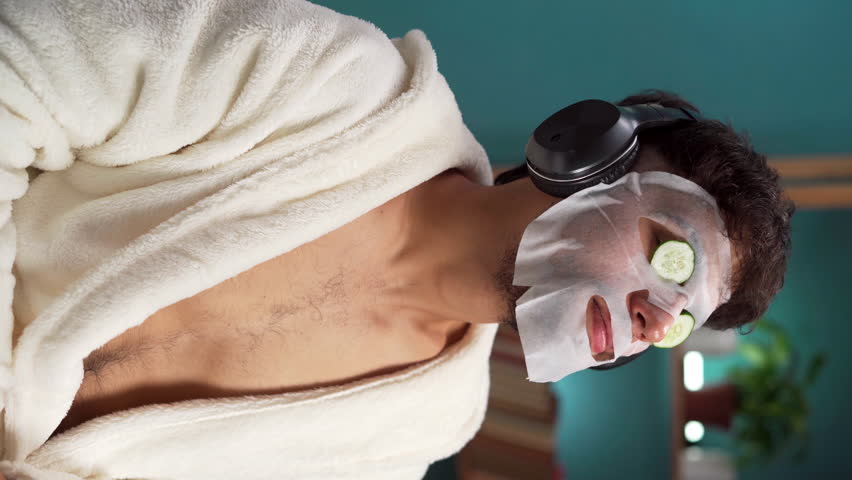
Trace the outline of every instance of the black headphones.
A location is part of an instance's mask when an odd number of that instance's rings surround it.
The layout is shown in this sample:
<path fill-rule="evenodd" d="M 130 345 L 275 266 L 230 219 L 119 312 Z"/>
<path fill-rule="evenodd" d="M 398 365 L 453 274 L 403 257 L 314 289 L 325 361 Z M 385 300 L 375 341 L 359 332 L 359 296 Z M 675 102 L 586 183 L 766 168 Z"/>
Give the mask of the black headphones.
<path fill-rule="evenodd" d="M 638 150 L 638 134 L 643 130 L 668 126 L 684 121 L 698 121 L 703 119 L 699 114 L 682 108 L 667 108 L 657 104 L 646 104 L 627 106 L 618 106 L 602 100 L 591 99 L 575 103 L 553 114 L 537 127 L 526 145 L 526 165 L 529 176 L 536 187 L 549 195 L 564 198 L 576 192 L 600 183 L 611 183 L 625 174 L 636 162 Z"/>

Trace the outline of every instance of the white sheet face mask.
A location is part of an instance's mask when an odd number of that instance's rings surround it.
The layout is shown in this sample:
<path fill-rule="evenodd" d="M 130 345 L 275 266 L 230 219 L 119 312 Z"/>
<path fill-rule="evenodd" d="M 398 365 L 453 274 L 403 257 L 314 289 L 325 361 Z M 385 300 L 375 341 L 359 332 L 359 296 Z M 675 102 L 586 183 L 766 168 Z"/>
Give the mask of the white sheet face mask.
<path fill-rule="evenodd" d="M 515 264 L 513 285 L 531 287 L 517 301 L 516 318 L 527 367 L 528 380 L 535 382 L 554 382 L 572 373 L 650 348 L 648 342 L 634 339 L 627 299 L 631 292 L 648 290 L 648 301 L 675 318 L 685 309 L 695 317 L 695 330 L 704 323 L 715 308 L 728 300 L 731 270 L 730 246 L 715 199 L 698 185 L 681 177 L 664 172 L 631 172 L 611 184 L 599 184 L 576 193 L 554 205 L 528 225 L 520 243 Z M 695 268 L 691 277 L 681 285 L 659 276 L 651 266 L 640 235 L 640 221 L 643 217 L 660 224 L 690 244 L 695 253 Z M 587 305 L 594 294 L 603 297 L 610 313 L 614 356 L 612 360 L 598 361 L 593 358 L 586 326 Z"/>

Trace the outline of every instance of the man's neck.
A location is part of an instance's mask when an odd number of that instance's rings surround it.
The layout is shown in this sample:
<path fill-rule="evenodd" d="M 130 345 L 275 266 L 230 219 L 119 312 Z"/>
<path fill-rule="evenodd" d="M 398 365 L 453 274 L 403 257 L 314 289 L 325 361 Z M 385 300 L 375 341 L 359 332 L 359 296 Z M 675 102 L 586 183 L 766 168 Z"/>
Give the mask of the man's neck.
<path fill-rule="evenodd" d="M 424 313 L 424 318 L 432 318 L 451 323 L 495 323 L 506 314 L 505 293 L 494 281 L 511 275 L 514 267 L 505 261 L 507 252 L 515 252 L 525 229 L 530 222 L 561 199 L 547 195 L 537 189 L 528 178 L 500 186 L 484 186 L 471 181 L 457 170 L 449 170 L 414 189 L 403 212 L 411 219 L 404 246 L 387 269 L 390 284 L 400 286 L 386 300 L 395 302 L 400 309 Z"/>

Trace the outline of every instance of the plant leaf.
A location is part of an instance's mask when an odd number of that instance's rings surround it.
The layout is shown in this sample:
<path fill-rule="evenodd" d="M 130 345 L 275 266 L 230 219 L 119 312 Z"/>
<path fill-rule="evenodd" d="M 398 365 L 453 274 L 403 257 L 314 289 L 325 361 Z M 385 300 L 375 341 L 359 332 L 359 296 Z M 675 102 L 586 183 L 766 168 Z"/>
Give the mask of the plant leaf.
<path fill-rule="evenodd" d="M 739 347 L 740 352 L 750 364 L 760 367 L 767 365 L 767 356 L 763 347 L 753 343 L 742 343 Z"/>
<path fill-rule="evenodd" d="M 775 335 L 774 341 L 771 346 L 771 353 L 773 362 L 780 365 L 785 365 L 789 362 L 791 353 L 791 347 L 789 339 L 784 335 Z"/>
<path fill-rule="evenodd" d="M 827 360 L 826 355 L 821 352 L 812 357 L 806 365 L 800 364 L 801 352 L 796 351 L 786 331 L 781 325 L 764 318 L 754 329 L 761 330 L 761 339 L 769 339 L 768 343 L 762 342 L 741 343 L 737 348 L 745 361 L 740 365 L 728 369 L 729 380 L 737 387 L 741 394 L 741 402 L 735 415 L 734 438 L 738 451 L 737 466 L 748 466 L 769 461 L 781 455 L 788 455 L 793 445 L 804 439 L 803 448 L 796 452 L 797 460 L 805 456 L 808 433 L 809 406 L 805 394 L 807 387 L 817 379 Z M 797 374 L 800 369 L 805 372 L 804 379 L 800 381 Z"/>

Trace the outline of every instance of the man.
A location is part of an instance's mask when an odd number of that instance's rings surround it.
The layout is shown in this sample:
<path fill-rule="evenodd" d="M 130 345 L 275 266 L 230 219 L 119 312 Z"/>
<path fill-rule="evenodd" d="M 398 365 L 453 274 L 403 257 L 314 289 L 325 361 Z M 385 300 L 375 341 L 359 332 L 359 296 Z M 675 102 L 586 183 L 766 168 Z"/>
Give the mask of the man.
<path fill-rule="evenodd" d="M 42 35 L 26 15 L 6 14 L 22 41 L 2 44 L 11 63 L 35 88 L 12 77 L 3 94 L 10 109 L 3 125 L 20 129 L 10 167 L 21 169 L 27 154 L 38 160 L 26 196 L 19 190 L 13 212 L 17 236 L 14 335 L 5 355 L 13 357 L 14 384 L 6 402 L 7 437 L 0 472 L 36 475 L 58 472 L 79 476 L 211 478 L 217 476 L 301 478 L 311 474 L 359 478 L 420 478 L 430 462 L 455 453 L 479 429 L 487 397 L 487 356 L 497 323 L 515 326 L 514 305 L 526 288 L 511 285 L 514 261 L 521 235 L 532 220 L 561 200 L 540 192 L 526 179 L 492 187 L 485 154 L 466 131 L 421 39 L 413 37 L 393 44 L 367 24 L 301 1 L 233 10 L 227 3 L 191 8 L 116 11 L 109 15 L 66 4 L 31 16 L 62 27 L 63 43 Z M 735 271 L 734 296 L 707 321 L 711 328 L 732 328 L 755 320 L 781 286 L 789 243 L 790 205 L 780 199 L 777 175 L 733 131 L 718 122 L 706 122 L 641 137 L 642 150 L 634 171 L 668 171 L 694 181 L 717 199 L 731 237 Z M 630 305 L 637 349 L 664 337 L 673 320 L 637 292 Z M 281 39 L 253 52 L 241 26 L 260 18 L 273 23 L 259 38 Z M 673 95 L 653 92 L 621 102 L 686 105 Z M 92 55 L 106 36 L 130 46 L 122 56 Z M 655 227 L 642 233 L 648 249 L 671 233 Z M 152 31 L 138 30 L 133 18 L 157 25 Z M 101 17 L 123 20 L 98 24 Z"/>
<path fill-rule="evenodd" d="M 787 261 L 791 250 L 790 221 L 796 207 L 783 193 L 777 172 L 767 165 L 765 156 L 753 150 L 747 137 L 738 135 L 731 126 L 717 121 L 704 121 L 651 131 L 640 135 L 640 157 L 632 172 L 663 171 L 673 173 L 695 183 L 711 194 L 716 201 L 730 239 L 732 260 L 731 297 L 714 311 L 704 325 L 716 330 L 744 327 L 758 320 L 783 285 Z M 637 297 L 631 297 L 630 309 L 635 338 L 651 344 L 663 337 L 674 319 Z M 695 106 L 673 93 L 659 90 L 650 90 L 622 99 L 618 104 L 623 106 L 649 103 L 696 110 Z M 527 182 L 524 165 L 500 175 L 494 183 Z M 512 288 L 511 277 L 503 276 L 500 282 L 508 306 L 527 289 Z M 654 239 L 659 243 L 676 238 L 664 228 L 655 228 Z M 648 319 L 652 325 L 661 315 L 664 321 L 657 324 L 659 330 L 643 337 L 642 326 L 647 327 Z M 503 322 L 518 330 L 513 309 L 507 309 Z M 597 369 L 614 368 L 635 359 L 639 354 L 629 356 Z M 651 234 L 648 230 L 640 232 L 645 242 Z M 653 249 L 646 244 L 646 254 L 649 259 Z M 511 257 L 517 252 L 509 251 L 506 257 Z"/>

